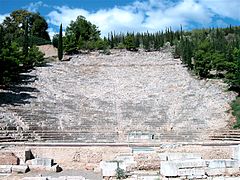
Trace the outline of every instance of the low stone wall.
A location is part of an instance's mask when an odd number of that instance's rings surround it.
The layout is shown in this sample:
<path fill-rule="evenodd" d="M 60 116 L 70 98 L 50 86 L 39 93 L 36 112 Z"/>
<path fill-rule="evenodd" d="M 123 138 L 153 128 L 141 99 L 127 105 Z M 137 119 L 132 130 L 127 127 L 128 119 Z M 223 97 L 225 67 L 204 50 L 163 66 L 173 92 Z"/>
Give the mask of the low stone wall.
<path fill-rule="evenodd" d="M 209 178 L 215 176 L 238 175 L 239 168 L 240 146 L 218 146 L 212 147 L 208 146 L 184 145 L 186 146 L 176 145 L 172 145 L 162 145 L 158 147 L 145 147 L 103 146 L 61 147 L 28 146 L 26 147 L 21 146 L 17 147 L 7 147 L 1 150 L 3 152 L 7 152 L 14 153 L 20 160 L 21 165 L 26 162 L 30 169 L 43 164 L 46 168 L 43 170 L 49 170 L 56 169 L 52 163 L 52 158 L 63 170 L 72 169 L 79 170 L 83 169 L 98 172 L 102 172 L 102 175 L 107 177 L 114 176 L 116 172 L 117 162 L 120 162 L 119 167 L 123 169 L 130 177 L 142 177 L 146 178 L 150 176 L 159 176 L 159 172 L 162 176 L 162 179 L 171 177 L 175 177 L 176 180 L 183 177 L 188 178 L 194 177 Z M 153 171 L 156 173 L 146 175 L 140 173 L 145 172 L 150 172 Z M 48 169 L 46 164 L 51 164 Z M 32 155 L 28 151 L 30 148 Z M 32 160 L 32 156 L 36 159 Z M 217 153 L 213 156 L 214 152 Z M 219 157 L 217 159 L 213 157 Z"/>
<path fill-rule="evenodd" d="M 233 148 L 235 153 L 233 155 L 232 159 L 210 159 L 204 160 L 199 154 L 185 153 L 166 153 L 160 154 L 161 163 L 160 172 L 161 176 L 167 178 L 171 177 L 179 178 L 177 177 L 189 179 L 195 178 L 200 179 L 205 179 L 209 177 L 222 176 L 236 176 L 240 175 L 239 166 L 239 160 L 240 162 L 239 155 L 240 153 L 239 148 L 240 146 L 236 146 L 238 147 Z"/>

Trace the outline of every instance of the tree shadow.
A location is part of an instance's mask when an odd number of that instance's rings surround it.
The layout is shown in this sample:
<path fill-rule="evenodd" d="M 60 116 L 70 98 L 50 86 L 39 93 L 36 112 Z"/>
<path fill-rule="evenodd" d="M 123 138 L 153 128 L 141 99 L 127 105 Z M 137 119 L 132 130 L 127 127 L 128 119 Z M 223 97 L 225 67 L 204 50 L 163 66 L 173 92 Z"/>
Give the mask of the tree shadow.
<path fill-rule="evenodd" d="M 20 74 L 18 78 L 15 83 L 15 85 L 24 84 L 32 83 L 36 81 L 37 80 L 38 80 L 37 76 L 33 75 L 25 74 Z"/>
<path fill-rule="evenodd" d="M 29 99 L 36 98 L 36 97 L 31 95 L 28 93 L 21 93 L 23 92 L 17 93 L 13 92 L 9 91 L 10 92 L 0 92 L 0 106 L 7 105 L 11 105 L 18 106 L 22 104 L 28 104 L 30 103 Z"/>
<path fill-rule="evenodd" d="M 47 63 L 43 63 L 37 66 L 38 67 L 52 67 L 54 65 Z"/>
<path fill-rule="evenodd" d="M 37 98 L 30 93 L 37 92 L 39 92 L 39 90 L 33 87 L 28 86 L 28 84 L 37 80 L 37 77 L 33 75 L 23 74 L 21 74 L 18 79 L 14 82 L 14 84 L 0 88 L 3 90 L 0 93 L 0 106 L 9 105 L 20 106 L 18 105 L 28 104 L 30 103 L 30 99 Z"/>

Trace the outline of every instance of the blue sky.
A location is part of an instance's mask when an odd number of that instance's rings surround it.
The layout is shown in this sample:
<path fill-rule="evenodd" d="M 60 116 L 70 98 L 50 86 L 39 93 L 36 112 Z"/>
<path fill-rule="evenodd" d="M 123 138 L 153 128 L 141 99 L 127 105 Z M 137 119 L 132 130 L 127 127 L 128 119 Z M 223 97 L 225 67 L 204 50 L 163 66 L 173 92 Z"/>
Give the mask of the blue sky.
<path fill-rule="evenodd" d="M 59 24 L 62 23 L 64 28 L 69 24 L 71 20 L 75 20 L 78 15 L 83 15 L 90 21 L 98 26 L 103 36 L 112 31 L 119 32 L 136 31 L 141 32 L 146 31 L 153 32 L 163 30 L 167 27 L 172 27 L 172 29 L 179 29 L 180 23 L 186 29 L 213 27 L 224 27 L 230 24 L 235 25 L 240 25 L 240 0 L 0 0 L 0 22 L 14 10 L 21 9 L 26 9 L 30 11 L 36 12 L 38 11 L 44 17 L 45 17 L 49 25 L 49 29 L 48 30 L 51 36 L 58 31 Z"/>

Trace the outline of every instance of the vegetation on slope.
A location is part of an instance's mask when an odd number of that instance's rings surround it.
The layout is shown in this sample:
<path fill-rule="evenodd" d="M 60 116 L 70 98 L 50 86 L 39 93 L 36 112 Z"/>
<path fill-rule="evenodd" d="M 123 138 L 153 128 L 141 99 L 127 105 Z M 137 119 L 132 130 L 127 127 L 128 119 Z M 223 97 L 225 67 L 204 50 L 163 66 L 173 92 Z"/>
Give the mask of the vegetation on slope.
<path fill-rule="evenodd" d="M 43 18 L 37 13 L 32 13 L 25 10 L 18 10 L 11 13 L 10 16 L 6 17 L 3 22 L 0 26 L 0 85 L 6 85 L 18 78 L 19 73 L 24 72 L 43 62 L 43 55 L 36 46 L 39 42 L 35 43 L 32 39 L 36 38 L 46 42 L 50 40 L 49 36 L 46 30 L 48 26 L 44 18 Z"/>
<path fill-rule="evenodd" d="M 197 75 L 201 78 L 220 78 L 224 80 L 229 85 L 229 89 L 236 91 L 239 95 L 240 91 L 240 27 L 231 27 L 226 28 L 215 28 L 198 30 L 194 30 L 189 32 L 181 33 L 180 41 L 176 42 L 175 54 L 181 57 L 183 63 L 191 70 Z M 237 119 L 237 124 L 233 127 L 240 128 L 240 100 L 238 96 L 237 100 L 232 103 L 233 115 L 235 115 Z"/>
<path fill-rule="evenodd" d="M 240 97 L 239 97 L 234 101 L 232 102 L 231 106 L 233 110 L 233 115 L 236 117 L 236 121 L 237 119 L 235 126 L 234 124 L 234 128 L 240 128 Z"/>

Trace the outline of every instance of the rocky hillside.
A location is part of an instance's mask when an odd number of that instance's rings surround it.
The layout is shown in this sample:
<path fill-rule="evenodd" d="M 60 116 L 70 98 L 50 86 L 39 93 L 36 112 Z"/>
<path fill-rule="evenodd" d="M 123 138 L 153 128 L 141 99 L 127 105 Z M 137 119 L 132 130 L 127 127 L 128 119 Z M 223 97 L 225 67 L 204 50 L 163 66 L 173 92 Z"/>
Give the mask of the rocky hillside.
<path fill-rule="evenodd" d="M 73 57 L 71 61 L 63 62 L 55 62 L 45 67 L 40 67 L 28 74 L 23 75 L 26 82 L 14 88 L 5 89 L 0 91 L 1 103 L 0 111 L 1 113 L 0 120 L 3 127 L 7 122 L 9 126 L 19 126 L 26 130 L 34 130 L 63 132 L 76 131 L 83 133 L 88 133 L 86 136 L 72 135 L 73 138 L 81 142 L 89 141 L 94 142 L 98 140 L 116 142 L 137 138 L 145 138 L 135 135 L 139 133 L 150 135 L 152 139 L 157 139 L 163 141 L 187 141 L 204 140 L 207 136 L 209 132 L 224 128 L 226 127 L 232 116 L 227 112 L 230 108 L 229 104 L 235 97 L 235 93 L 225 91 L 226 86 L 223 82 L 215 80 L 200 80 L 190 75 L 179 59 L 173 59 L 171 53 L 167 52 L 139 52 L 115 51 L 110 55 L 106 55 L 95 53 L 88 55 L 78 55 Z"/>

